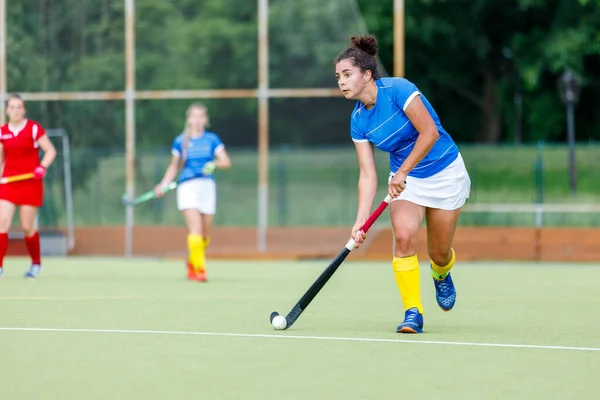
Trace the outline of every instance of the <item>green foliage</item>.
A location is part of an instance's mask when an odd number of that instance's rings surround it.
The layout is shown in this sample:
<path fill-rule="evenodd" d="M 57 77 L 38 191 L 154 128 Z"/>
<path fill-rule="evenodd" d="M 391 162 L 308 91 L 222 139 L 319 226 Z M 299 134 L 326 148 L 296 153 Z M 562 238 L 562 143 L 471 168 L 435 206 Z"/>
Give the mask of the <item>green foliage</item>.
<path fill-rule="evenodd" d="M 460 142 L 500 142 L 514 139 L 516 122 L 514 99 L 517 76 L 523 91 L 523 140 L 563 141 L 565 136 L 564 109 L 557 96 L 557 79 L 566 67 L 571 67 L 582 80 L 581 101 L 576 111 L 578 140 L 600 140 L 600 115 L 595 110 L 600 100 L 600 0 L 412 0 L 406 2 L 406 72 L 434 104 L 446 128 Z M 257 2 L 238 0 L 140 0 L 136 2 L 136 88 L 140 90 L 256 88 L 258 82 Z M 7 2 L 8 91 L 111 91 L 124 89 L 125 45 L 124 0 L 25 0 Z M 346 46 L 348 37 L 366 30 L 377 34 L 381 46 L 380 58 L 388 73 L 393 72 L 393 0 L 273 0 L 269 1 L 270 85 L 274 87 L 336 87 L 331 63 L 336 54 Z M 348 141 L 348 115 L 353 103 L 342 100 L 286 99 L 272 101 L 271 136 L 273 145 L 335 144 Z M 71 134 L 73 146 L 115 147 L 124 144 L 124 107 L 122 101 L 110 102 L 46 102 L 29 104 L 29 114 L 49 127 L 63 127 Z M 167 146 L 181 129 L 188 100 L 172 101 L 138 101 L 136 112 L 137 139 L 139 147 Z M 256 99 L 207 101 L 213 128 L 232 146 L 256 147 Z"/>
<path fill-rule="evenodd" d="M 600 32 L 597 25 L 600 20 L 600 2 L 596 0 L 490 0 L 462 1 L 458 0 L 415 0 L 405 3 L 406 51 L 406 73 L 425 93 L 437 109 L 447 129 L 460 141 L 503 141 L 514 137 L 514 109 L 515 79 L 522 80 L 524 114 L 523 129 L 525 142 L 541 138 L 556 141 L 564 140 L 565 131 L 564 110 L 558 100 L 557 79 L 566 67 L 572 68 L 582 80 L 582 100 L 578 107 L 578 127 L 577 136 L 579 140 L 599 139 L 598 125 L 600 118 L 592 112 L 599 100 Z M 358 0 L 370 30 L 379 36 L 382 47 L 381 58 L 389 71 L 393 70 L 392 41 L 393 22 L 391 15 L 393 0 L 378 1 Z M 493 116 L 500 117 L 502 133 L 496 138 L 492 128 Z"/>

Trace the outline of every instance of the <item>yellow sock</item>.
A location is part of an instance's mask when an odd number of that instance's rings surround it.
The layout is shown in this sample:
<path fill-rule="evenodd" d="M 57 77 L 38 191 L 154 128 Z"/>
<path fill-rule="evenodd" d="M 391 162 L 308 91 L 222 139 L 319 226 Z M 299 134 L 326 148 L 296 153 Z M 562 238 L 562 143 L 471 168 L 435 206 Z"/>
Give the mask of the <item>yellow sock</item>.
<path fill-rule="evenodd" d="M 415 307 L 417 307 L 420 313 L 423 314 L 423 308 L 420 297 L 420 279 L 419 264 L 417 256 L 413 254 L 413 256 L 398 258 L 394 257 L 392 264 L 396 281 L 400 292 L 405 310 Z"/>
<path fill-rule="evenodd" d="M 199 271 L 203 271 L 205 264 L 204 241 L 203 237 L 200 235 L 189 234 L 187 238 L 189 254 L 189 260 L 194 270 Z"/>
<path fill-rule="evenodd" d="M 203 241 L 203 245 L 205 250 L 207 249 L 210 243 L 210 238 L 206 237 L 204 237 Z"/>
<path fill-rule="evenodd" d="M 443 280 L 454 265 L 455 263 L 455 253 L 453 249 L 451 249 L 452 254 L 450 262 L 445 266 L 439 266 L 432 261 L 431 262 L 431 271 L 433 278 L 437 279 L 438 280 Z"/>

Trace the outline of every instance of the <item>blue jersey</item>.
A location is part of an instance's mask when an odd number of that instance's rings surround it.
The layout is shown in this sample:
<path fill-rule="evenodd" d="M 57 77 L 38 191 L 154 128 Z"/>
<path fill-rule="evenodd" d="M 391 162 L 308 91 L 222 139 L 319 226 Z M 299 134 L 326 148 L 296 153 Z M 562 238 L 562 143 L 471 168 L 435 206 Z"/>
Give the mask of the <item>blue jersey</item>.
<path fill-rule="evenodd" d="M 420 95 L 421 99 L 434 121 L 439 132 L 439 138 L 429 152 L 409 174 L 409 176 L 420 178 L 427 178 L 442 170 L 454 161 L 458 155 L 458 148 L 448 133 L 444 130 L 436 113 L 431 105 L 414 84 L 403 78 L 383 78 L 376 81 L 378 91 L 375 106 L 368 111 L 359 100 L 353 111 L 351 118 L 351 136 L 354 142 L 369 142 L 379 149 L 390 154 L 390 170 L 393 174 L 397 171 L 413 149 L 418 136 L 418 132 L 404 112 L 415 96 Z"/>
<path fill-rule="evenodd" d="M 187 148 L 184 155 L 185 159 L 179 178 L 179 181 L 187 180 L 192 178 L 203 177 L 202 170 L 206 163 L 214 160 L 216 152 L 225 147 L 217 134 L 205 130 L 203 135 L 197 138 L 190 138 L 187 142 Z M 181 158 L 182 156 L 182 147 L 185 141 L 185 132 L 175 138 L 172 147 L 172 154 Z M 207 175 L 208 178 L 214 179 L 214 175 Z"/>

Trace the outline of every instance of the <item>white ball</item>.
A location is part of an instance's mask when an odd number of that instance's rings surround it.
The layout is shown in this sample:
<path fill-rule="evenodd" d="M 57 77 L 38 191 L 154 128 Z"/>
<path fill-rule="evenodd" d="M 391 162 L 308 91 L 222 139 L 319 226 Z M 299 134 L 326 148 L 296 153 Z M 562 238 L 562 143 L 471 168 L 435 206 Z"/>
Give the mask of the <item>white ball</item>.
<path fill-rule="evenodd" d="M 277 330 L 282 330 L 286 328 L 287 326 L 287 322 L 284 316 L 279 315 L 274 318 L 273 317 L 272 324 L 273 328 Z"/>

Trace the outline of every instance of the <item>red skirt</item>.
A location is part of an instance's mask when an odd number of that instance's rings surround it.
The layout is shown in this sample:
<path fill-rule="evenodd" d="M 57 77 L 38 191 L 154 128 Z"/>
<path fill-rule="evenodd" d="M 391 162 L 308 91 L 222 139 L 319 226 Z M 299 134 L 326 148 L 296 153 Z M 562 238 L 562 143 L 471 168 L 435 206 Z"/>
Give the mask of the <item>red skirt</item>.
<path fill-rule="evenodd" d="M 0 200 L 4 200 L 17 205 L 26 205 L 38 207 L 41 207 L 43 203 L 43 180 L 26 180 L 24 181 L 20 181 L 4 184 L 0 184 Z"/>

